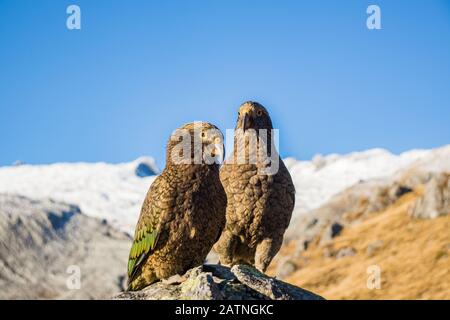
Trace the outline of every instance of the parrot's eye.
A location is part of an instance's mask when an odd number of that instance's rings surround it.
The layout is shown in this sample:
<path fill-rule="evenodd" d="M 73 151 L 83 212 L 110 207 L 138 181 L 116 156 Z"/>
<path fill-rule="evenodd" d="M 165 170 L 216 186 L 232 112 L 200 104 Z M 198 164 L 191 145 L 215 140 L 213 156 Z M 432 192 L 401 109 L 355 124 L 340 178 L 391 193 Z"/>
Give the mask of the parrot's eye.
<path fill-rule="evenodd" d="M 257 110 L 257 115 L 258 117 L 262 116 L 263 113 L 262 110 Z"/>
<path fill-rule="evenodd" d="M 202 138 L 205 138 L 206 135 L 205 132 L 202 132 L 201 135 Z"/>

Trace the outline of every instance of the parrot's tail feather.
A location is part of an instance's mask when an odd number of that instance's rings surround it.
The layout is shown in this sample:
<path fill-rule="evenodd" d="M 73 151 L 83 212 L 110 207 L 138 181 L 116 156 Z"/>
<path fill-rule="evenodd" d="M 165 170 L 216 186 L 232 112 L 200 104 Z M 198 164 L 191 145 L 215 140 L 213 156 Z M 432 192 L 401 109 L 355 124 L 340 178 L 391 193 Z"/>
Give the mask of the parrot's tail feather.
<path fill-rule="evenodd" d="M 135 277 L 128 280 L 126 291 L 137 291 L 142 289 L 158 281 L 159 280 L 154 273 L 150 274 L 144 274 L 140 273 L 136 275 L 135 276 Z"/>

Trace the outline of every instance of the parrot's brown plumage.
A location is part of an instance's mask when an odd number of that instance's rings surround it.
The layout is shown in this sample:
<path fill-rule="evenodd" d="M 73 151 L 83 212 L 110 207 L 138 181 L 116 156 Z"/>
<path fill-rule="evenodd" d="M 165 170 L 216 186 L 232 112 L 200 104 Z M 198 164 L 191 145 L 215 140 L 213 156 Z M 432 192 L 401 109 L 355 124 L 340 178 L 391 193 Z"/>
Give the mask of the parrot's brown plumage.
<path fill-rule="evenodd" d="M 295 202 L 295 189 L 288 171 L 273 145 L 273 139 L 271 134 L 272 124 L 269 114 L 263 106 L 255 102 L 247 102 L 240 106 L 235 133 L 234 153 L 225 162 L 220 171 L 220 178 L 227 195 L 226 225 L 219 240 L 214 248 L 218 252 L 221 263 L 228 266 L 240 263 L 249 264 L 264 272 L 282 245 L 284 233 L 289 224 Z M 256 135 L 261 149 L 268 148 L 267 154 L 272 160 L 267 163 L 267 159 L 256 157 L 257 162 L 251 162 L 253 150 L 249 145 L 248 133 L 251 128 Z M 278 170 L 270 173 L 266 169 L 273 161 L 278 161 Z M 261 143 L 259 140 L 264 136 L 258 131 L 262 129 L 268 129 L 266 143 Z M 239 160 L 239 153 L 243 147 L 246 151 L 244 161 Z"/>
<path fill-rule="evenodd" d="M 200 155 L 200 163 L 182 163 L 174 160 L 174 155 L 181 156 L 183 152 L 176 148 L 180 140 L 172 135 L 167 147 L 166 167 L 151 186 L 144 201 L 136 228 L 134 240 L 131 248 L 128 266 L 128 290 L 138 290 L 158 280 L 185 273 L 188 269 L 202 264 L 213 245 L 218 240 L 225 223 L 226 196 L 219 178 L 219 164 L 207 162 Z M 202 122 L 199 130 L 194 130 L 194 123 L 187 124 L 178 130 L 186 130 L 192 139 L 191 155 L 183 158 L 193 160 L 195 151 L 200 148 L 194 147 L 194 140 L 200 141 L 201 151 L 205 151 L 207 145 L 213 145 L 219 147 L 210 149 L 212 157 L 219 153 L 223 155 L 223 136 L 216 127 L 208 123 Z"/>

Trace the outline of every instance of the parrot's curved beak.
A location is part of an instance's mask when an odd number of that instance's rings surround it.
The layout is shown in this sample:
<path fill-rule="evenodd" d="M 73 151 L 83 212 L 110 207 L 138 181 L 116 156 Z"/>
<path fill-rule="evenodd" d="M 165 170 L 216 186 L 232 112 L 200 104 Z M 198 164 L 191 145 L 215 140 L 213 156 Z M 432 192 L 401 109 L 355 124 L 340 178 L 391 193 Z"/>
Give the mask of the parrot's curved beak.
<path fill-rule="evenodd" d="M 247 130 L 252 127 L 252 119 L 248 113 L 245 113 L 242 118 L 242 126 L 241 126 L 244 132 Z"/>

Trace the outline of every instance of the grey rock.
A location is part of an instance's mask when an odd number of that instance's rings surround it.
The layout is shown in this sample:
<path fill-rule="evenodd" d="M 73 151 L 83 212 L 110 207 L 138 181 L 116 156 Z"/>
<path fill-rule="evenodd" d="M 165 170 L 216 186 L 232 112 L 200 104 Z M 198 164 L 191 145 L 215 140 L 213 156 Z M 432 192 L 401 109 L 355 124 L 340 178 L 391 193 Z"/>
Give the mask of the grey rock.
<path fill-rule="evenodd" d="M 157 173 L 149 164 L 145 163 L 139 163 L 136 168 L 135 171 L 136 176 L 143 178 L 146 177 L 156 175 Z"/>
<path fill-rule="evenodd" d="M 36 200 L 16 195 L 0 194 L 0 288 L 0 299 L 85 299 L 106 298 L 121 289 L 125 278 L 127 258 L 131 241 L 130 237 L 98 219 L 84 215 L 77 206 L 56 202 L 50 199 Z M 79 287 L 73 281 L 74 277 L 80 280 Z"/>
<path fill-rule="evenodd" d="M 334 238 L 340 235 L 343 229 L 344 229 L 344 225 L 340 222 L 336 221 L 328 225 L 325 229 L 321 236 L 321 240 L 320 242 L 321 244 L 325 244 L 329 242 Z"/>
<path fill-rule="evenodd" d="M 332 224 L 330 228 L 330 234 L 331 238 L 333 238 L 341 234 L 341 233 L 343 229 L 344 228 L 342 224 L 336 222 Z"/>
<path fill-rule="evenodd" d="M 322 249 L 322 256 L 325 258 L 329 258 L 340 259 L 353 256 L 357 253 L 356 249 L 352 247 L 345 247 L 337 249 L 335 249 L 331 246 L 323 246 Z"/>
<path fill-rule="evenodd" d="M 408 210 L 411 217 L 416 218 L 420 218 L 431 219 L 440 216 L 450 214 L 450 173 L 443 173 L 432 176 L 434 177 L 425 185 L 423 194 Z"/>
<path fill-rule="evenodd" d="M 366 249 L 366 254 L 369 256 L 371 256 L 375 254 L 384 244 L 385 243 L 381 240 L 375 240 L 368 245 Z"/>
<path fill-rule="evenodd" d="M 336 255 L 336 259 L 339 259 L 347 257 L 354 256 L 356 254 L 356 250 L 354 248 L 350 247 L 346 247 L 337 251 Z"/>
<path fill-rule="evenodd" d="M 276 275 L 278 279 L 284 279 L 294 273 L 298 268 L 296 263 L 289 258 L 285 257 L 281 259 L 283 260 L 278 264 Z"/>
<path fill-rule="evenodd" d="M 273 300 L 321 300 L 324 298 L 305 290 L 287 283 L 274 279 L 276 278 L 269 277 L 250 266 L 244 265 L 234 265 L 231 270 L 236 276 L 239 281 L 250 288 L 268 297 Z"/>
<path fill-rule="evenodd" d="M 395 197 L 398 198 L 404 195 L 413 191 L 413 189 L 407 186 L 401 185 L 395 190 Z"/>
<path fill-rule="evenodd" d="M 131 291 L 119 293 L 113 299 L 124 300 L 273 300 L 313 300 L 324 299 L 321 297 L 308 291 L 267 276 L 261 273 L 251 266 L 241 265 L 237 265 L 230 269 L 226 267 L 218 265 L 204 265 L 189 270 L 181 277 L 185 279 L 181 283 L 175 282 L 162 281 L 152 284 L 140 291 Z"/>

